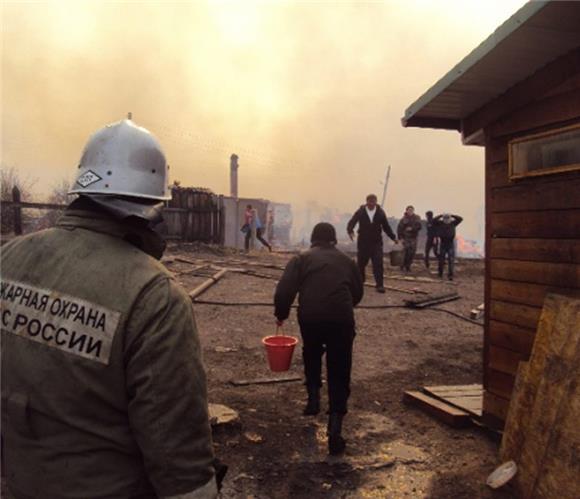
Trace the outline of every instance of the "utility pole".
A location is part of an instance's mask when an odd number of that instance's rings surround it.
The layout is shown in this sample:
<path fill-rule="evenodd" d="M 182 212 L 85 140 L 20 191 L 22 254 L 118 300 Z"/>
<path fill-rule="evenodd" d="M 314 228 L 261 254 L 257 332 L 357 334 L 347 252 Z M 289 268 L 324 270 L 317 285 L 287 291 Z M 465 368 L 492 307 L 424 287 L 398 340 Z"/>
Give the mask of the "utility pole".
<path fill-rule="evenodd" d="M 382 198 L 381 207 L 385 208 L 383 207 L 385 202 L 388 184 L 389 178 L 390 177 L 391 165 L 388 165 L 388 166 L 385 178 L 383 193 Z"/>

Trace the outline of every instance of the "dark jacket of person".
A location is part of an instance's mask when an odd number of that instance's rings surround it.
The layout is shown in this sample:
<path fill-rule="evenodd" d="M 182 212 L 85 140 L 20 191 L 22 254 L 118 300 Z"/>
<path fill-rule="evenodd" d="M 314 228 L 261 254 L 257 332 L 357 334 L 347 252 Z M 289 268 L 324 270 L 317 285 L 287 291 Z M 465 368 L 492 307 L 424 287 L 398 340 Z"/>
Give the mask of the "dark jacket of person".
<path fill-rule="evenodd" d="M 292 303 L 298 293 L 299 299 L 298 319 L 303 323 L 345 323 L 354 324 L 354 318 L 353 307 L 359 303 L 363 296 L 363 286 L 359 270 L 353 260 L 333 246 L 329 245 L 316 246 L 293 258 L 287 265 L 283 275 L 277 286 L 275 296 L 275 315 L 280 321 L 288 318 Z"/>
<path fill-rule="evenodd" d="M 440 237 L 442 243 L 452 243 L 456 235 L 456 228 L 463 220 L 463 218 L 457 215 L 451 215 L 452 219 L 451 223 L 444 223 L 442 219 L 442 215 L 438 215 L 438 216 L 434 218 L 434 224 L 436 228 L 438 237 Z"/>
<path fill-rule="evenodd" d="M 419 216 L 415 214 L 409 216 L 406 215 L 402 217 L 399 223 L 397 228 L 397 232 L 399 239 L 417 239 L 418 234 L 422 227 L 421 220 Z"/>
<path fill-rule="evenodd" d="M 2 249 L 1 301 L 2 305 L 2 430 L 8 488 L 17 499 L 118 498 L 196 497 L 211 498 L 218 496 L 214 477 L 212 441 L 208 418 L 206 383 L 198 335 L 190 298 L 163 265 L 149 255 L 158 253 L 163 241 L 151 230 L 120 221 L 77 200 L 53 228 L 11 240 Z"/>
<path fill-rule="evenodd" d="M 376 211 L 372 224 L 366 210 L 366 205 L 362 205 L 354 214 L 347 225 L 347 232 L 352 233 L 358 222 L 358 246 L 365 245 L 382 244 L 382 231 L 384 231 L 390 239 L 394 241 L 397 239 L 388 222 L 386 212 L 377 204 Z"/>
<path fill-rule="evenodd" d="M 426 220 L 427 238 L 433 239 L 434 238 L 439 237 L 438 230 L 438 228 L 434 221 L 433 217 L 432 219 L 427 218 Z"/>

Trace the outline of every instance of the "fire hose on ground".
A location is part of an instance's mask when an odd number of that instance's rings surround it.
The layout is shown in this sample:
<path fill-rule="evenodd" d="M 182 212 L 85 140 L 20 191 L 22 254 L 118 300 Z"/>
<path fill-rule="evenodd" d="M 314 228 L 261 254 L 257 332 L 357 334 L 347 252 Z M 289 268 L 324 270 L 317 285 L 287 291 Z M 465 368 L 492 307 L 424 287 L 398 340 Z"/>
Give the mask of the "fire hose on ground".
<path fill-rule="evenodd" d="M 202 300 L 192 299 L 193 304 L 218 306 L 235 307 L 243 306 L 250 307 L 273 307 L 273 303 L 263 302 L 228 302 L 218 301 Z M 418 310 L 420 309 L 412 308 L 406 305 L 359 305 L 355 309 L 374 310 L 397 309 Z M 419 310 L 428 310 L 448 313 L 453 316 L 475 325 L 483 326 L 483 324 L 461 315 L 461 314 L 445 309 L 437 307 L 426 307 Z M 293 305 L 292 308 L 297 308 L 297 305 Z"/>
<path fill-rule="evenodd" d="M 369 310 L 403 309 L 424 310 L 430 310 L 447 313 L 460 319 L 475 325 L 483 326 L 483 324 L 455 312 L 445 309 L 431 306 L 430 305 L 460 298 L 456 292 L 449 294 L 444 294 L 437 297 L 425 297 L 407 301 L 405 305 L 360 305 L 355 308 Z M 189 293 L 189 295 L 193 303 L 203 305 L 226 306 L 266 307 L 272 307 L 273 303 L 261 302 L 229 302 L 200 300 L 197 298 L 223 277 L 230 269 L 222 268 L 216 273 L 199 286 Z M 297 306 L 292 307 L 297 309 Z"/>

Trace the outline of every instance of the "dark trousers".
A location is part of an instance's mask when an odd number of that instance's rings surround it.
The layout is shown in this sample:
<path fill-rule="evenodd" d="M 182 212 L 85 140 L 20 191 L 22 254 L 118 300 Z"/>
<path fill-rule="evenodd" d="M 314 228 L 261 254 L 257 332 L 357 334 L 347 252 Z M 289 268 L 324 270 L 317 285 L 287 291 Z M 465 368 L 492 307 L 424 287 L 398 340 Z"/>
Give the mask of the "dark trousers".
<path fill-rule="evenodd" d="M 267 240 L 266 240 L 262 237 L 263 231 L 263 229 L 261 228 L 257 228 L 256 231 L 256 238 L 265 246 L 269 248 L 270 248 L 270 245 Z"/>
<path fill-rule="evenodd" d="M 448 276 L 453 277 L 455 253 L 454 240 L 451 241 L 441 241 L 439 252 L 439 265 L 438 272 L 441 277 L 444 270 L 446 256 L 448 261 Z"/>
<path fill-rule="evenodd" d="M 249 251 L 250 243 L 252 236 L 252 232 L 251 228 L 248 227 L 248 229 L 246 233 L 245 234 L 245 242 L 244 240 L 245 246 L 245 250 L 248 251 Z"/>
<path fill-rule="evenodd" d="M 265 246 L 269 248 L 270 248 L 270 244 L 262 237 L 263 229 L 257 227 L 256 232 L 256 238 Z M 250 230 L 249 229 L 245 236 L 245 251 L 249 251 L 250 242 L 252 235 L 252 231 Z"/>
<path fill-rule="evenodd" d="M 413 261 L 416 252 L 417 246 L 417 238 L 409 238 L 403 240 L 404 252 L 404 263 L 403 265 L 405 269 L 410 270 L 411 265 Z"/>
<path fill-rule="evenodd" d="M 439 254 L 438 245 L 435 241 L 435 237 L 431 236 L 430 237 L 428 236 L 426 240 L 425 251 L 425 264 L 428 269 L 430 265 L 430 260 L 429 262 L 431 250 L 433 250 L 433 255 L 437 258 Z"/>
<path fill-rule="evenodd" d="M 363 283 L 365 282 L 366 276 L 366 266 L 371 259 L 375 281 L 377 287 L 382 287 L 384 280 L 383 253 L 383 247 L 382 243 L 374 243 L 376 244 L 364 245 L 359 245 L 357 253 L 357 262 Z"/>
<path fill-rule="evenodd" d="M 355 333 L 353 325 L 341 323 L 299 323 L 303 342 L 303 354 L 306 383 L 307 387 L 321 387 L 322 354 L 326 351 L 326 358 L 329 404 L 329 413 L 347 414 L 347 403 L 350 393 L 350 384 L 352 360 L 352 350 Z"/>

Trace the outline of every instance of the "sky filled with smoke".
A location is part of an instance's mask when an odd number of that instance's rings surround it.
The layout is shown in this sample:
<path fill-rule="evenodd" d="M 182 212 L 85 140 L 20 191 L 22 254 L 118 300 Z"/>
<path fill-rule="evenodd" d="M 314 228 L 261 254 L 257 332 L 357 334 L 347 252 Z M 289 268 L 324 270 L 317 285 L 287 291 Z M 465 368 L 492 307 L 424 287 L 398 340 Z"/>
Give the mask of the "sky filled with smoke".
<path fill-rule="evenodd" d="M 2 2 L 2 164 L 15 167 L 25 176 L 35 179 L 39 196 L 74 172 L 89 133 L 132 112 L 135 121 L 159 136 L 171 166 L 171 177 L 185 186 L 202 186 L 227 195 L 229 189 L 228 170 L 230 153 L 239 154 L 240 195 L 302 205 L 311 200 L 349 213 L 372 191 L 380 195 L 387 164 L 393 165 L 386 204 L 388 214 L 399 215 L 409 203 L 422 214 L 428 209 L 458 213 L 466 217 L 461 232 L 466 238 L 481 239 L 483 231 L 483 148 L 461 146 L 459 133 L 401 128 L 400 119 L 406 108 L 523 4 L 522 0 L 455 1 L 451 0 L 392 0 L 384 2 L 97 2 Z"/>

